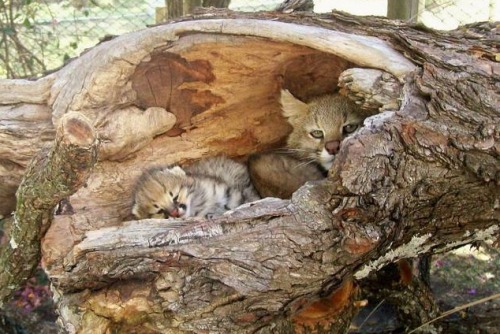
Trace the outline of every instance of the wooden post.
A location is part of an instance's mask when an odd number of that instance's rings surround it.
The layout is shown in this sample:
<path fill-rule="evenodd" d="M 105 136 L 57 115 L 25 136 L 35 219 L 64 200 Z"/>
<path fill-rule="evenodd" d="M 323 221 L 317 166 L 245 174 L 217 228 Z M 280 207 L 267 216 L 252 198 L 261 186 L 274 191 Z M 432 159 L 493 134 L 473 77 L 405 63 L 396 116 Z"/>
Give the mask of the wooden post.
<path fill-rule="evenodd" d="M 166 7 L 166 18 L 168 19 L 182 16 L 183 14 L 183 1 L 181 0 L 167 0 L 165 1 Z"/>
<path fill-rule="evenodd" d="M 155 21 L 156 23 L 165 22 L 167 18 L 167 8 L 165 7 L 156 7 L 155 10 Z"/>
<path fill-rule="evenodd" d="M 404 20 L 410 22 L 417 22 L 419 10 L 419 0 L 388 0 L 387 17 L 391 19 L 399 19 Z"/>
<path fill-rule="evenodd" d="M 180 17 L 187 15 L 191 13 L 195 7 L 202 7 L 202 0 L 165 0 L 167 10 L 166 11 L 166 18 L 169 19 Z"/>
<path fill-rule="evenodd" d="M 207 7 L 224 8 L 228 8 L 229 4 L 230 4 L 230 0 L 203 0 L 203 7 Z"/>
<path fill-rule="evenodd" d="M 187 15 L 193 12 L 193 10 L 197 7 L 202 7 L 202 0 L 183 0 L 183 16 Z"/>
<path fill-rule="evenodd" d="M 196 7 L 207 7 L 226 8 L 230 5 L 230 0 L 165 0 L 165 7 L 156 7 L 155 17 L 156 23 L 163 22 L 167 20 L 176 18 L 191 14 Z"/>

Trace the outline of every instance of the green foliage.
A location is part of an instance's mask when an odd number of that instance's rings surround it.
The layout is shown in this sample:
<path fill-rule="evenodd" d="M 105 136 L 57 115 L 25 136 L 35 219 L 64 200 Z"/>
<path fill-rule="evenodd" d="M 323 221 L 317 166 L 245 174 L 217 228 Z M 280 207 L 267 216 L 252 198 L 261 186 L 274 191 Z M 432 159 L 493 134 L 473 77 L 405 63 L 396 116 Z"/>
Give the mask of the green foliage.
<path fill-rule="evenodd" d="M 152 1 L 144 0 L 137 1 L 127 0 L 73 0 L 51 1 L 15 0 L 11 1 L 0 0 L 0 77 L 14 78 L 33 77 L 41 76 L 48 70 L 56 69 L 61 66 L 71 58 L 78 56 L 82 51 L 97 44 L 101 38 L 111 33 L 116 35 L 143 28 L 148 24 L 153 23 L 153 14 L 154 8 L 148 4 Z"/>
<path fill-rule="evenodd" d="M 38 5 L 29 0 L 15 1 L 6 1 L 0 0 L 0 31 L 1 35 L 0 44 L 0 64 L 2 68 L 0 73 L 10 78 L 14 78 L 24 76 L 31 76 L 45 70 L 45 65 L 33 52 L 31 47 L 26 43 L 25 39 L 22 35 L 22 32 L 34 31 L 33 20 L 37 13 Z"/>

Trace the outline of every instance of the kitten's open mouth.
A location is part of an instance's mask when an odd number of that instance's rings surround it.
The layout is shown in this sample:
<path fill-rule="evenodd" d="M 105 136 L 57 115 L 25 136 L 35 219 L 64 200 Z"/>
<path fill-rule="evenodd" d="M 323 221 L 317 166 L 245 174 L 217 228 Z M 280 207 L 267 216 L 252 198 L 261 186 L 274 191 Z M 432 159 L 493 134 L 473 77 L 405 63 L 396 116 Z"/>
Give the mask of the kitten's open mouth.
<path fill-rule="evenodd" d="M 184 216 L 185 215 L 185 211 L 181 209 L 177 208 L 174 208 L 168 212 L 168 216 L 174 218 L 180 218 Z"/>

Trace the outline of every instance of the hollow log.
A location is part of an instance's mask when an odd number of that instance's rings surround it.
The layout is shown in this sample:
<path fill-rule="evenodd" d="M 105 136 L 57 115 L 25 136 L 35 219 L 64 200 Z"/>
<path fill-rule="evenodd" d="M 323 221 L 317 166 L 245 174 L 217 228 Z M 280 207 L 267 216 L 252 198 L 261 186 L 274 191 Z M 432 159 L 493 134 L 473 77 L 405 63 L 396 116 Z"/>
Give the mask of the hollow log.
<path fill-rule="evenodd" d="M 338 13 L 320 15 L 267 13 L 245 14 L 218 11 L 216 16 L 205 13 L 114 38 L 93 48 L 58 71 L 37 81 L 2 81 L 0 96 L 6 96 L 0 115 L 0 179 L 0 197 L 7 199 L 0 204 L 1 214 L 8 215 L 13 209 L 15 189 L 23 175 L 27 183 L 33 178 L 23 170 L 43 142 L 47 142 L 68 115 L 78 111 L 95 129 L 100 140 L 98 161 L 84 186 L 60 203 L 55 217 L 52 207 L 46 209 L 51 224 L 46 233 L 42 230 L 42 266 L 49 275 L 59 310 L 61 328 L 70 333 L 139 332 L 143 333 L 238 332 L 337 332 L 347 330 L 357 295 L 357 283 L 387 264 L 427 253 L 441 252 L 475 241 L 498 236 L 500 167 L 498 82 L 500 67 L 495 60 L 494 43 L 499 39 L 494 25 L 480 24 L 444 34 L 384 19 L 355 17 Z M 279 112 L 278 91 L 285 87 L 302 99 L 339 91 L 368 109 L 377 108 L 381 113 L 367 119 L 362 129 L 344 141 L 326 180 L 306 183 L 290 200 L 262 199 L 210 220 L 133 220 L 130 214 L 134 182 L 146 167 L 188 162 L 220 154 L 243 160 L 248 154 L 282 146 L 290 128 Z M 323 310 L 326 302 L 336 306 Z"/>

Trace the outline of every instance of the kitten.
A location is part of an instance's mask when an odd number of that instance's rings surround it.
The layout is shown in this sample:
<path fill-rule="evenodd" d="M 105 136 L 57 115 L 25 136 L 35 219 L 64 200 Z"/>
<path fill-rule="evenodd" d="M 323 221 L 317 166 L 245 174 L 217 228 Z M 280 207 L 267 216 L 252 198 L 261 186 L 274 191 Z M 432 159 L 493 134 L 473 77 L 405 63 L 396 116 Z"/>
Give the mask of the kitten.
<path fill-rule="evenodd" d="M 242 198 L 242 203 L 246 203 L 261 199 L 252 184 L 250 178 L 247 166 L 241 163 L 239 163 L 225 157 L 214 157 L 201 160 L 195 164 L 191 165 L 186 168 L 188 174 L 203 177 L 213 178 L 227 185 L 230 191 L 241 194 Z"/>
<path fill-rule="evenodd" d="M 132 210 L 133 215 L 138 219 L 153 218 L 174 218 L 195 217 L 208 218 L 220 215 L 226 211 L 237 207 L 242 204 L 256 200 L 260 198 L 253 187 L 250 181 L 247 168 L 241 164 L 224 157 L 218 157 L 202 160 L 184 169 L 178 166 L 161 167 L 148 170 L 139 178 L 134 195 L 134 204 Z"/>
<path fill-rule="evenodd" d="M 292 128 L 287 140 L 287 146 L 283 149 L 277 151 L 253 155 L 249 160 L 249 170 L 252 181 L 260 196 L 265 197 L 289 198 L 298 188 L 308 181 L 323 179 L 333 164 L 335 157 L 339 150 L 342 140 L 360 127 L 369 113 L 363 111 L 353 102 L 346 97 L 336 94 L 323 95 L 312 99 L 308 104 L 297 99 L 287 90 L 282 90 L 280 100 L 283 113 Z"/>

